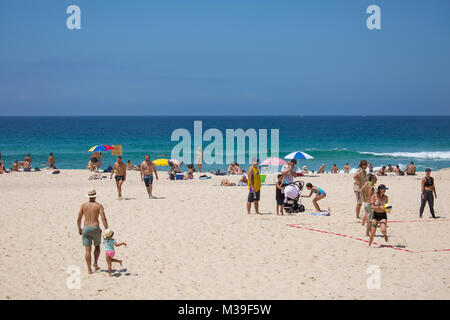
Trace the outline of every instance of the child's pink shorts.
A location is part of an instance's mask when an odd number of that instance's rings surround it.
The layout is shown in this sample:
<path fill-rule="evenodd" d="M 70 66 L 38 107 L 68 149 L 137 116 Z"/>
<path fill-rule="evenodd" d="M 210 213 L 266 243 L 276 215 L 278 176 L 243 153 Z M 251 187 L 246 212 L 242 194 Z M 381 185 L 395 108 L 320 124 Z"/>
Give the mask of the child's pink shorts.
<path fill-rule="evenodd" d="M 115 251 L 105 251 L 105 254 L 111 258 L 113 258 L 115 254 Z"/>

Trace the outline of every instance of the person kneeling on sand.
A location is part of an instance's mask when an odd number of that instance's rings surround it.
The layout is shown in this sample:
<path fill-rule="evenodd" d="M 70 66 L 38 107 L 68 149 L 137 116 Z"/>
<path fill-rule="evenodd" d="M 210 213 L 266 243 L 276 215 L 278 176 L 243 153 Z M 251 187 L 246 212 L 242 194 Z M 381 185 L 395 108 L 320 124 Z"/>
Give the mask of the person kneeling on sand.
<path fill-rule="evenodd" d="M 322 199 L 326 197 L 326 194 L 324 190 L 318 187 L 314 186 L 310 183 L 307 183 L 306 186 L 307 189 L 311 191 L 309 195 L 308 196 L 304 195 L 301 195 L 301 197 L 303 197 L 310 198 L 314 192 L 316 194 L 315 198 L 313 198 L 312 202 L 317 212 L 321 212 L 322 211 L 319 206 L 317 202 Z"/>
<path fill-rule="evenodd" d="M 108 273 L 110 278 L 112 275 L 112 262 L 114 262 L 119 263 L 121 267 L 122 265 L 122 260 L 116 259 L 114 259 L 115 253 L 115 247 L 124 246 L 122 245 L 127 246 L 126 242 L 117 243 L 115 239 L 111 237 L 114 235 L 114 231 L 110 229 L 106 229 L 104 234 L 105 256 L 108 267 Z"/>
<path fill-rule="evenodd" d="M 92 274 L 91 263 L 91 255 L 92 241 L 95 247 L 94 254 L 94 262 L 93 267 L 97 270 L 101 269 L 98 265 L 98 259 L 100 254 L 101 234 L 101 230 L 99 226 L 99 216 L 101 217 L 103 225 L 107 230 L 108 224 L 103 206 L 95 201 L 97 195 L 95 189 L 88 190 L 89 201 L 83 204 L 82 205 L 79 212 L 77 222 L 79 233 L 82 237 L 82 243 L 85 248 L 85 258 L 88 270 L 88 274 Z M 84 216 L 84 225 L 81 229 L 81 221 Z"/>

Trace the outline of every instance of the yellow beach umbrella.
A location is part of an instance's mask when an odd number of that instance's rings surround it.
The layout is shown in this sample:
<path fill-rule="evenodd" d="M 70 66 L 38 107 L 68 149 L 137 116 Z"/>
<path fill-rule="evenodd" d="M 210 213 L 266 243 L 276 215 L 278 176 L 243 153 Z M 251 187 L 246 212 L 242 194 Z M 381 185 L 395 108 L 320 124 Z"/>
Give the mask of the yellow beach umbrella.
<path fill-rule="evenodd" d="M 153 163 L 157 166 L 169 166 L 168 161 L 168 159 L 155 159 L 157 160 L 153 160 Z"/>

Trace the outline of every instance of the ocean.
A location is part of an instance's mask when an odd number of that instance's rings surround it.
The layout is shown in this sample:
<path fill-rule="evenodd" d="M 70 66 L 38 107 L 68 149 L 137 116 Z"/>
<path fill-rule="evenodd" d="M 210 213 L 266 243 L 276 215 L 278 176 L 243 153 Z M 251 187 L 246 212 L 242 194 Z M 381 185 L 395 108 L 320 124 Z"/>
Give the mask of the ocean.
<path fill-rule="evenodd" d="M 347 161 L 352 168 L 356 167 L 361 159 L 370 160 L 375 167 L 391 164 L 404 167 L 412 160 L 422 172 L 428 166 L 434 170 L 450 167 L 450 116 L 420 117 L 382 116 L 378 117 L 348 116 L 292 116 L 286 117 L 250 116 L 170 116 L 152 117 L 148 116 L 102 117 L 94 117 L 0 117 L 0 151 L 6 167 L 10 168 L 14 160 L 22 161 L 26 153 L 30 153 L 33 159 L 33 168 L 47 161 L 49 152 L 54 152 L 57 167 L 64 169 L 85 169 L 89 160 L 88 149 L 97 144 L 123 145 L 123 161 L 130 160 L 136 164 L 140 163 L 147 152 L 153 159 L 170 157 L 171 150 L 179 141 L 171 141 L 172 132 L 179 128 L 187 129 L 193 136 L 194 120 L 202 121 L 203 133 L 210 128 L 218 129 L 225 135 L 225 129 L 269 129 L 268 147 L 270 148 L 270 129 L 279 129 L 279 156 L 283 157 L 293 151 L 303 151 L 313 156 L 315 160 L 301 160 L 299 166 L 307 165 L 308 169 L 316 170 L 325 162 L 327 171 L 335 162 L 341 169 Z M 115 161 L 111 152 L 104 152 L 103 168 Z M 224 164 L 203 164 L 206 170 L 214 171 L 219 168 L 224 169 L 228 166 Z M 203 141 L 203 149 L 211 142 Z M 248 156 L 245 163 L 239 163 L 243 166 L 248 166 Z M 197 150 L 192 150 L 194 158 Z"/>

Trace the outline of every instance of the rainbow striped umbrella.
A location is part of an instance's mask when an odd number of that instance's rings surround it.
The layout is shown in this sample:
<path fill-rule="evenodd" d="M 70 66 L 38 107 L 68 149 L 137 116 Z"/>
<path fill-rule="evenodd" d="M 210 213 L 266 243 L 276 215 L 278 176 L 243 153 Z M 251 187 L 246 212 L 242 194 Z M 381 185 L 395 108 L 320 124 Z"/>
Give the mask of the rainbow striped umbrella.
<path fill-rule="evenodd" d="M 109 145 L 96 145 L 89 149 L 88 152 L 102 152 L 107 151 L 115 149 Z"/>

